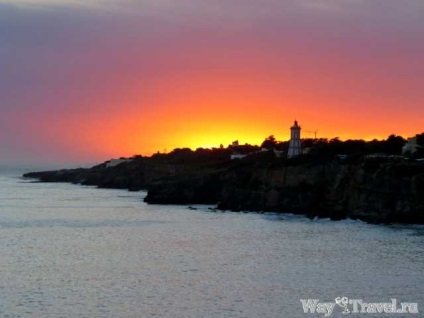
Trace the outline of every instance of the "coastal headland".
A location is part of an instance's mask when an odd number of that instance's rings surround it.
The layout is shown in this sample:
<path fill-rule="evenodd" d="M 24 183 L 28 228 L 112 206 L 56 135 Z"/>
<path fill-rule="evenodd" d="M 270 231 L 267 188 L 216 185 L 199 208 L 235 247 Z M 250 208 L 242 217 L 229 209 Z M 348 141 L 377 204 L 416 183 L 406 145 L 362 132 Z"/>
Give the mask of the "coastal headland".
<path fill-rule="evenodd" d="M 349 154 L 338 155 L 336 151 L 341 149 L 343 142 L 333 140 L 313 149 L 309 153 L 291 158 L 281 157 L 273 147 L 266 149 L 247 145 L 239 147 L 240 152 L 250 152 L 246 157 L 230 160 L 235 147 L 191 150 L 186 148 L 176 149 L 168 154 L 156 154 L 150 157 L 138 156 L 109 161 L 91 168 L 67 169 L 62 170 L 27 173 L 24 177 L 37 179 L 42 182 L 68 182 L 105 188 L 127 189 L 131 191 L 147 190 L 146 202 L 152 204 L 210 204 L 221 210 L 290 213 L 302 214 L 312 217 L 328 217 L 334 220 L 349 218 L 375 223 L 401 223 L 424 224 L 424 162 L 421 160 L 407 159 L 397 155 L 369 153 L 357 153 L 358 142 L 342 149 Z M 278 146 L 285 148 L 286 144 L 282 143 Z"/>

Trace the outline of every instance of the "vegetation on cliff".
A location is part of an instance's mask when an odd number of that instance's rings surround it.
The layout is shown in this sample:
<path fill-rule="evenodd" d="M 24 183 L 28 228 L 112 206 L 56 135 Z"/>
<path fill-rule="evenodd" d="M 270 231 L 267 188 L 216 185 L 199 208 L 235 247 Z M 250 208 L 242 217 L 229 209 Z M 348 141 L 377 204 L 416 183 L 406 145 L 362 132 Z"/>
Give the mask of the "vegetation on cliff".
<path fill-rule="evenodd" d="M 273 149 L 285 150 L 288 144 L 284 142 L 277 142 L 273 136 L 268 137 L 260 147 L 249 145 L 235 145 L 211 149 L 198 149 L 194 151 L 187 148 L 176 149 L 167 154 L 156 154 L 150 157 L 134 156 L 112 167 L 108 162 L 86 169 L 78 169 L 31 173 L 24 175 L 47 182 L 70 182 L 107 188 L 121 188 L 135 191 L 143 189 L 148 191 L 145 201 L 149 203 L 170 204 L 216 204 L 219 209 L 235 211 L 265 211 L 299 213 L 308 215 L 338 219 L 349 217 L 374 222 L 424 223 L 424 162 L 415 160 L 422 155 L 422 148 L 409 158 L 400 157 L 401 149 L 405 141 L 402 137 L 391 135 L 386 140 L 365 142 L 361 140 L 340 141 L 336 139 L 303 140 L 303 146 L 310 149 L 307 154 L 293 158 L 277 157 Z M 230 160 L 230 155 L 235 152 L 249 155 L 242 159 Z M 424 134 L 420 134 L 418 140 L 422 144 Z"/>

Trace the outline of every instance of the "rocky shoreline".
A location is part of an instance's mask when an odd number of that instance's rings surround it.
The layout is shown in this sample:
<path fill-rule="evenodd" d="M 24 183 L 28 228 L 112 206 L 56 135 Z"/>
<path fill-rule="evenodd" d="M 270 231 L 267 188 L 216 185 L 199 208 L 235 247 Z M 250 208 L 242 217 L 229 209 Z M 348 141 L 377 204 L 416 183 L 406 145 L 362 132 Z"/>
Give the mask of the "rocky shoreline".
<path fill-rule="evenodd" d="M 313 158 L 305 156 L 289 159 L 277 158 L 270 152 L 249 156 L 241 160 L 226 160 L 224 155 L 205 160 L 198 158 L 191 160 L 163 157 L 136 157 L 112 167 L 107 162 L 89 169 L 73 169 L 28 173 L 24 177 L 37 179 L 42 182 L 69 182 L 106 188 L 127 189 L 131 191 L 147 190 L 146 202 L 152 204 L 214 204 L 220 210 L 292 213 L 302 214 L 312 217 L 329 217 L 334 220 L 349 218 L 375 223 L 399 223 L 424 224 L 424 164 L 420 162 L 392 162 L 388 160 L 356 158 L 344 161 Z"/>

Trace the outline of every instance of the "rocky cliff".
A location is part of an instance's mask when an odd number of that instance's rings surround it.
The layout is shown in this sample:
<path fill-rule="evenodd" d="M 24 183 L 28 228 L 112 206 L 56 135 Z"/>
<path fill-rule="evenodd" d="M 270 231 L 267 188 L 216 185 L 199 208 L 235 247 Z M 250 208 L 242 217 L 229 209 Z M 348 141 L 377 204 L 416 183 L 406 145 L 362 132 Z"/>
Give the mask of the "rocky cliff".
<path fill-rule="evenodd" d="M 369 160 L 363 162 L 359 167 L 345 167 L 337 176 L 335 181 L 329 190 L 329 202 L 335 212 L 343 214 L 349 217 L 368 221 L 383 222 L 417 223 L 424 224 L 424 164 L 420 163 L 405 163 L 379 162 L 376 160 Z"/>
<path fill-rule="evenodd" d="M 182 177 L 176 176 L 159 180 L 150 185 L 148 195 L 145 200 L 150 203 L 217 203 L 218 209 L 236 211 L 262 211 L 287 212 L 305 214 L 311 217 L 329 217 L 333 219 L 352 218 L 370 222 L 385 223 L 395 222 L 424 224 L 424 165 L 419 163 L 392 162 L 373 160 L 368 160 L 346 163 L 333 160 L 320 162 L 304 160 L 254 160 L 242 160 L 223 169 L 205 174 L 193 173 Z"/>
<path fill-rule="evenodd" d="M 96 186 L 100 188 L 108 188 L 127 189 L 131 191 L 137 191 L 148 188 L 152 182 L 162 178 L 172 177 L 176 175 L 182 175 L 187 173 L 191 170 L 188 164 L 175 163 L 141 157 L 132 159 L 127 162 L 122 163 L 113 167 L 108 167 L 108 162 L 86 169 L 81 168 L 77 169 L 65 169 L 54 171 L 33 172 L 24 174 L 24 177 L 37 179 L 42 182 L 66 182 L 79 184 Z"/>
<path fill-rule="evenodd" d="M 88 169 L 65 170 L 25 174 L 25 176 L 48 182 L 71 182 L 110 188 L 120 188 L 132 190 L 148 189 L 146 202 L 160 204 L 216 204 L 219 209 L 235 211 L 267 211 L 305 214 L 311 217 L 329 217 L 333 219 L 355 218 L 371 222 L 386 223 L 395 222 L 424 224 L 424 164 L 417 162 L 393 162 L 385 160 L 360 160 L 342 161 L 304 157 L 289 159 L 277 159 L 270 153 L 263 153 L 247 157 L 241 160 L 189 161 L 173 160 L 159 160 L 151 158 L 139 158 L 108 168 L 107 163 Z"/>

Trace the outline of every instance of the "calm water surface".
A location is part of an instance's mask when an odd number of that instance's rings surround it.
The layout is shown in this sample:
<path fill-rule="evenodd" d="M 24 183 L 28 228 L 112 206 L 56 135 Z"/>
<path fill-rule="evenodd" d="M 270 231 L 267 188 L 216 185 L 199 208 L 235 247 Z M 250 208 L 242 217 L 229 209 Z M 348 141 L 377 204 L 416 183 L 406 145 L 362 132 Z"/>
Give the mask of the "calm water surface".
<path fill-rule="evenodd" d="M 335 297 L 343 296 L 371 301 L 389 301 L 392 297 L 401 301 L 418 302 L 420 311 L 424 312 L 424 228 L 419 226 L 375 226 L 353 221 L 332 222 L 327 220 L 311 221 L 303 217 L 253 214 L 210 212 L 206 206 L 199 206 L 197 210 L 190 210 L 186 207 L 147 205 L 141 201 L 145 194 L 114 190 L 98 189 L 67 184 L 47 184 L 27 182 L 12 174 L 0 174 L 0 317 L 262 317 L 322 317 L 323 315 L 303 314 L 300 298 L 318 298 L 324 301 L 333 301 Z M 386 315 L 352 315 L 343 317 L 382 317 Z M 331 316 L 342 317 L 341 310 Z"/>

